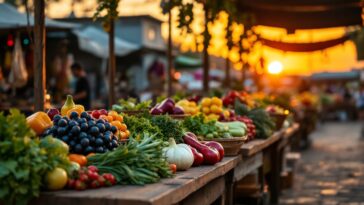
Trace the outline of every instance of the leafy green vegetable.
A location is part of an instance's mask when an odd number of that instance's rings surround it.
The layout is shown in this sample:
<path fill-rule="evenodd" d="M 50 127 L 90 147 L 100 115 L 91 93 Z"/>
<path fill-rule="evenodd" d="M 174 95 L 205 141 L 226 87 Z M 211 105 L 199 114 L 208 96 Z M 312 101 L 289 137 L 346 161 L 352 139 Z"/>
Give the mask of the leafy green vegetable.
<path fill-rule="evenodd" d="M 156 126 L 151 124 L 151 122 L 146 118 L 142 116 L 137 117 L 135 116 L 131 116 L 125 115 L 124 118 L 124 122 L 127 126 L 130 133 L 136 134 L 147 133 L 155 135 L 155 138 L 161 139 L 163 138 L 163 134 L 162 134 L 160 129 Z"/>
<path fill-rule="evenodd" d="M 212 121 L 204 122 L 204 116 L 201 114 L 197 116 L 191 116 L 187 117 L 183 120 L 182 124 L 186 131 L 192 132 L 197 135 L 200 136 L 206 136 L 209 134 L 213 134 L 213 133 L 218 131 L 218 127 L 216 126 L 215 125 L 215 121 Z"/>
<path fill-rule="evenodd" d="M 116 150 L 102 154 L 97 154 L 93 156 L 89 157 L 88 164 L 97 166 L 101 174 L 102 173 L 112 173 L 116 178 L 118 183 L 123 184 L 134 184 L 141 185 L 149 183 L 154 183 L 159 181 L 161 177 L 163 178 L 170 177 L 172 174 L 168 163 L 163 155 L 163 141 L 154 137 L 156 136 L 145 133 L 140 134 L 142 135 L 135 135 L 130 137 L 127 144 L 119 146 Z"/>
<path fill-rule="evenodd" d="M 121 111 L 134 111 L 147 110 L 150 108 L 152 101 L 150 100 L 145 101 L 138 103 L 136 99 L 134 98 L 130 98 L 126 99 L 120 99 L 119 101 L 119 105 L 115 105 L 113 106 L 113 110 L 120 112 Z M 118 110 L 115 110 L 116 109 Z"/>
<path fill-rule="evenodd" d="M 266 111 L 262 108 L 255 108 L 250 110 L 247 106 L 241 103 L 237 100 L 235 100 L 235 112 L 237 115 L 246 116 L 253 120 L 253 122 L 256 128 L 256 136 L 259 138 L 269 138 L 272 134 L 275 127 L 275 123 L 274 122 Z"/>
<path fill-rule="evenodd" d="M 152 125 L 157 126 L 160 130 L 163 136 L 163 141 L 168 141 L 170 137 L 171 138 L 174 138 L 176 142 L 183 142 L 182 138 L 183 136 L 184 131 L 180 122 L 180 121 L 173 119 L 170 116 L 166 115 L 159 115 L 155 116 L 151 116 L 150 121 Z"/>
<path fill-rule="evenodd" d="M 70 162 L 64 159 L 67 155 L 68 150 L 55 146 L 52 148 L 47 146 L 37 138 L 34 132 L 27 125 L 25 116 L 15 109 L 10 110 L 10 115 L 6 116 L 2 113 L 0 113 L 0 185 L 0 203 L 5 204 L 13 204 L 26 205 L 31 198 L 39 196 L 40 189 L 42 185 L 42 177 L 49 171 L 59 166 L 66 166 Z M 43 140 L 49 140 L 49 137 Z"/>

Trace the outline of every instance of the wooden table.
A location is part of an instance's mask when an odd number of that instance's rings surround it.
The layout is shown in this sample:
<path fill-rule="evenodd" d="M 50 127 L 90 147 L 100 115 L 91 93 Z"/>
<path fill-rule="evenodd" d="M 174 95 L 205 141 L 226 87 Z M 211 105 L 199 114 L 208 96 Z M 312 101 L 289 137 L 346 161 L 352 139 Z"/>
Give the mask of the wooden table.
<path fill-rule="evenodd" d="M 164 179 L 159 183 L 142 186 L 112 186 L 114 187 L 82 191 L 68 191 L 46 192 L 41 194 L 40 198 L 31 203 L 35 205 L 91 205 L 95 204 L 130 205 L 159 205 L 182 204 L 196 204 L 201 205 L 214 203 L 219 204 L 224 203 L 226 181 L 224 176 L 236 166 L 242 157 L 225 157 L 223 161 L 213 166 L 204 166 L 192 168 L 187 171 L 182 172 L 178 172 L 174 178 Z"/>
<path fill-rule="evenodd" d="M 265 140 L 258 139 L 250 142 L 242 146 L 240 155 L 233 157 L 225 157 L 223 161 L 213 166 L 205 166 L 195 167 L 183 172 L 178 172 L 174 178 L 164 179 L 158 183 L 142 186 L 116 186 L 98 189 L 81 191 L 68 190 L 53 192 L 43 192 L 39 198 L 31 202 L 31 204 L 38 205 L 94 205 L 98 204 L 113 205 L 165 205 L 176 204 L 180 205 L 189 204 L 194 205 L 223 204 L 233 204 L 234 183 L 238 181 L 258 169 L 261 183 L 264 186 L 264 176 L 269 175 L 268 183 L 271 194 L 271 203 L 278 203 L 280 170 L 282 160 L 280 159 L 281 151 L 278 146 L 283 137 L 289 139 L 293 129 L 289 128 L 275 133 L 269 138 Z"/>

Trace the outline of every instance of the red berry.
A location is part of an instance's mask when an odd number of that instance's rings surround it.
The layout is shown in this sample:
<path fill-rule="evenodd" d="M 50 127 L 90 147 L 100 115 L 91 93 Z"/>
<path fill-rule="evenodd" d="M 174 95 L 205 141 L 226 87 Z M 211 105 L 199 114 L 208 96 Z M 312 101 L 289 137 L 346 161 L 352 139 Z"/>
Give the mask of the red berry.
<path fill-rule="evenodd" d="M 100 112 L 98 110 L 94 110 L 92 113 L 92 117 L 96 119 L 98 119 L 100 116 Z"/>

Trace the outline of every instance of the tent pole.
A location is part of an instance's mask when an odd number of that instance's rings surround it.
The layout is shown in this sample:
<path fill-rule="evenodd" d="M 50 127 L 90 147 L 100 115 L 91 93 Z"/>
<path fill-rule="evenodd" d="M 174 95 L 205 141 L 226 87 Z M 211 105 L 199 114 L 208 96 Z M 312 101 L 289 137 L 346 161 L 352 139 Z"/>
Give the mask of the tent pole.
<path fill-rule="evenodd" d="M 109 108 L 110 110 L 115 101 L 115 89 L 114 85 L 115 73 L 115 59 L 114 40 L 114 19 L 111 18 L 109 24 L 110 22 L 109 39 L 109 73 L 108 71 L 109 77 Z"/>
<path fill-rule="evenodd" d="M 172 18 L 171 9 L 169 9 L 168 16 L 168 41 L 167 56 L 168 60 L 167 75 L 167 92 L 168 96 L 171 96 L 173 91 L 172 88 Z"/>
<path fill-rule="evenodd" d="M 45 95 L 45 78 L 46 74 L 45 65 L 45 47 L 46 43 L 45 34 L 45 15 L 44 11 L 45 7 L 45 3 L 44 0 L 35 0 L 34 3 L 34 107 L 35 111 L 44 111 Z"/>

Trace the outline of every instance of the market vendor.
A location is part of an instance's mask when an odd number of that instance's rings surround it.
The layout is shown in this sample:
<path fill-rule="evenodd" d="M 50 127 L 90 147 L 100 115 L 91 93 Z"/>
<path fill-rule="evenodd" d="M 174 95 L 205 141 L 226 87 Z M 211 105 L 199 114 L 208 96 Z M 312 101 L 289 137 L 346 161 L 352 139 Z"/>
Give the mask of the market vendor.
<path fill-rule="evenodd" d="M 90 86 L 84 70 L 82 66 L 78 63 L 74 63 L 71 67 L 72 73 L 76 80 L 75 79 L 73 98 L 76 104 L 80 104 L 84 106 L 86 110 L 90 109 L 91 100 L 90 93 Z"/>

